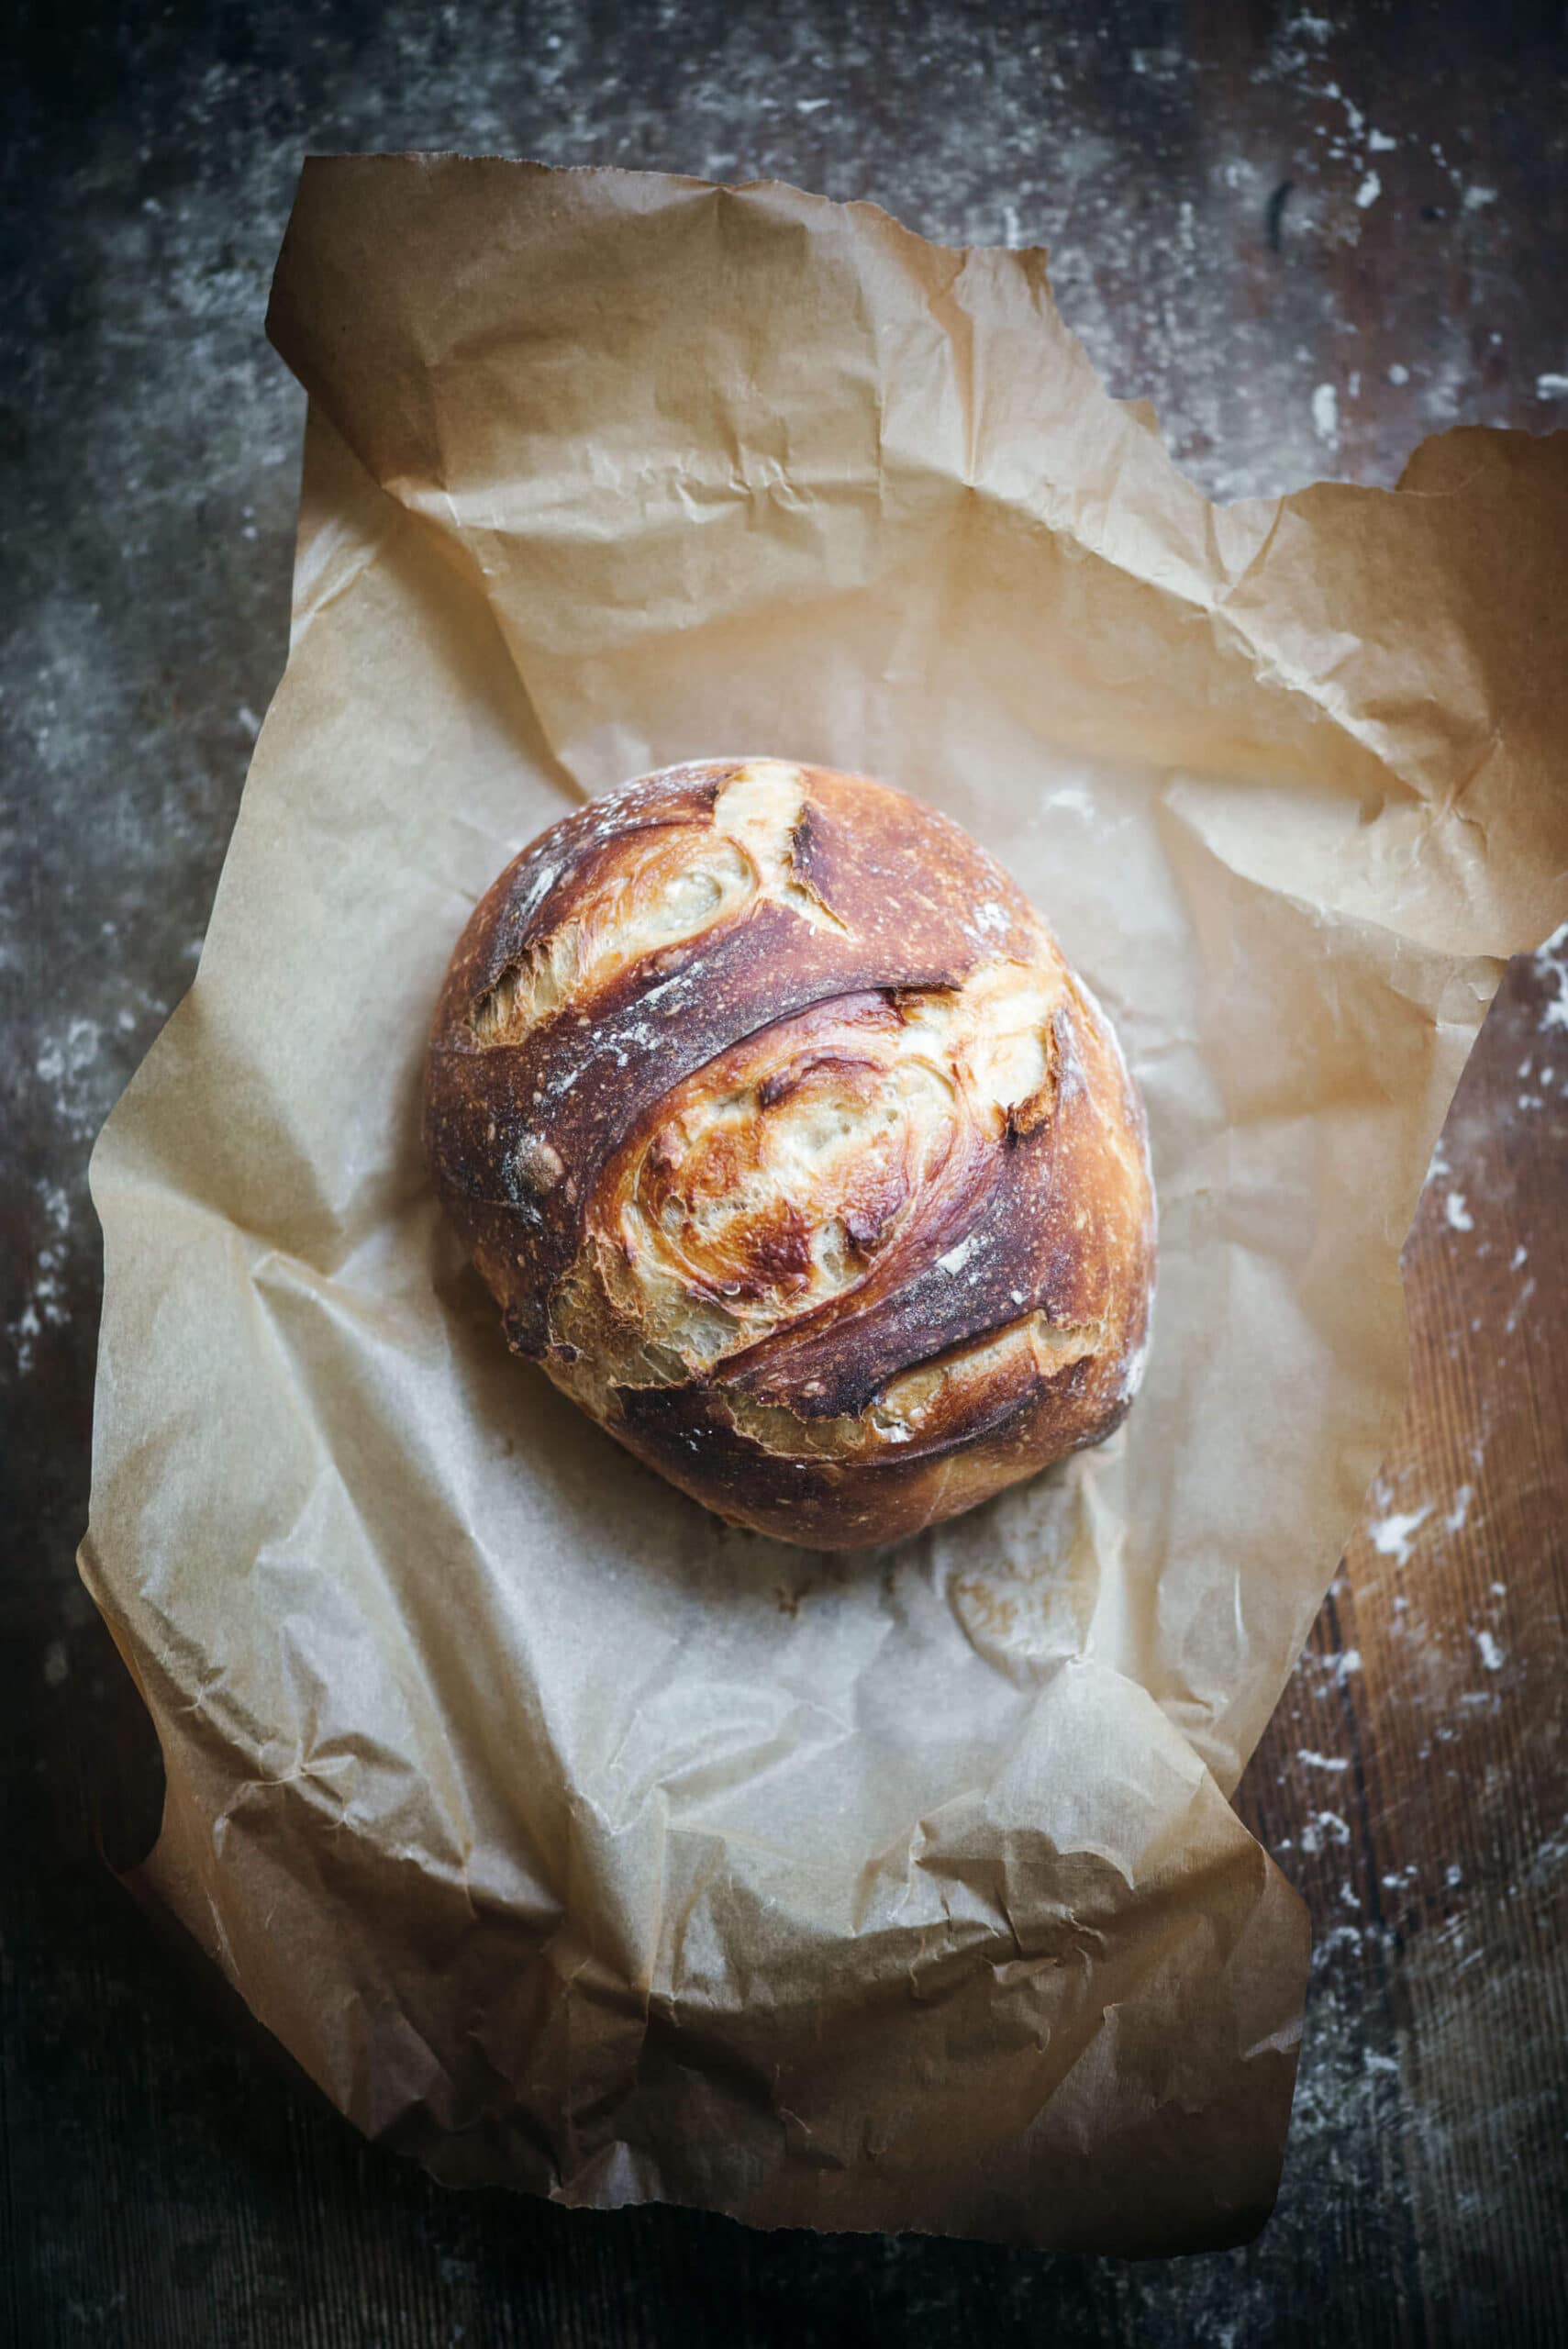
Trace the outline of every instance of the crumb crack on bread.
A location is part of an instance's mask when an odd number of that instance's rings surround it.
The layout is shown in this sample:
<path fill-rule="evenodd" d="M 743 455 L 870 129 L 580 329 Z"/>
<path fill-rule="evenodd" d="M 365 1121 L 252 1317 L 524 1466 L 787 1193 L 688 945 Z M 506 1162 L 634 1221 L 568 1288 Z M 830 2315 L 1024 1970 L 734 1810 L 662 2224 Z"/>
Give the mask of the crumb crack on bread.
<path fill-rule="evenodd" d="M 505 872 L 475 913 L 453 959 L 432 1032 L 427 1075 L 426 1144 L 445 1205 L 502 1308 L 508 1339 L 640 1457 L 732 1521 L 828 1548 L 890 1540 L 956 1510 L 1109 1431 L 1131 1403 L 1146 1345 L 1154 1264 L 1154 1211 L 1142 1109 L 1108 1023 L 1017 886 L 958 826 L 871 779 L 768 759 L 682 766 L 643 778 L 553 826 Z"/>
<path fill-rule="evenodd" d="M 634 836 L 625 853 L 601 864 L 573 912 L 551 927 L 477 997 L 469 1015 L 472 1032 L 482 1046 L 516 1045 L 540 1020 L 583 1000 L 628 965 L 652 958 L 662 971 L 672 966 L 673 951 L 740 917 L 761 897 L 786 906 L 801 918 L 820 928 L 844 928 L 795 865 L 805 839 L 800 770 L 760 760 L 736 770 L 718 790 L 706 823 L 652 824 Z"/>

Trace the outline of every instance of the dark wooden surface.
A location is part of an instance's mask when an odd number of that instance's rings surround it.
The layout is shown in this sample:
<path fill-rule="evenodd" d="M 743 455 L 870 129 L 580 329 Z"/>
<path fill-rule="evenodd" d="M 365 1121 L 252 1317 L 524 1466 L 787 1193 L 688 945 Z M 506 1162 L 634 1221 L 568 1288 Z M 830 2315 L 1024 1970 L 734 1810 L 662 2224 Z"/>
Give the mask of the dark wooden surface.
<path fill-rule="evenodd" d="M 0 425 L 7 555 L 0 760 L 0 2336 L 22 2343 L 272 2344 L 970 2343 L 1553 2343 L 1566 2339 L 1568 1790 L 1562 1688 L 1568 1544 L 1568 955 L 1517 964 L 1460 1096 L 1409 1259 L 1416 1386 L 1411 1419 L 1242 1791 L 1241 1809 L 1308 1899 L 1318 1943 L 1296 2122 L 1279 2211 L 1258 2243 L 1229 2255 L 1135 2267 L 912 2240 L 768 2237 L 673 2210 L 592 2218 L 495 2197 L 450 2198 L 354 2135 L 203 1997 L 100 1862 L 144 1844 L 158 1816 L 157 1757 L 134 1696 L 73 1575 L 87 1488 L 99 1248 L 83 1177 L 95 1130 L 189 977 L 256 724 L 283 662 L 301 401 L 261 339 L 265 284 L 305 149 L 443 144 L 793 180 L 874 197 L 934 237 L 1048 243 L 1060 301 L 1118 393 L 1151 395 L 1180 461 L 1215 495 L 1277 489 L 1325 473 L 1391 483 L 1414 441 L 1448 422 L 1568 424 L 1568 37 L 1561 7 L 878 6 L 244 6 L 22 10 L 5 35 Z"/>

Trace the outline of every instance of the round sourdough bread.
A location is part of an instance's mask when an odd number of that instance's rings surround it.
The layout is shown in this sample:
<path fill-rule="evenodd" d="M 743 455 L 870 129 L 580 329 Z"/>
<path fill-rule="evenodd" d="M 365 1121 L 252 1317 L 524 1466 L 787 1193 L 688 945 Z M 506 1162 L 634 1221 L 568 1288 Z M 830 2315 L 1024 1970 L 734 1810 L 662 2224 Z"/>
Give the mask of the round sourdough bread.
<path fill-rule="evenodd" d="M 551 826 L 504 872 L 475 911 L 454 953 L 433 1027 L 427 1070 L 426 1144 L 443 1204 L 503 1312 L 506 1338 L 640 1459 L 726 1520 L 816 1547 L 874 1544 L 916 1532 L 1108 1433 L 1127 1412 L 1143 1366 L 1154 1266 L 1154 1212 L 1142 1108 L 1108 1022 L 1015 885 L 959 826 L 885 785 L 860 776 L 760 759 L 683 765 L 639 779 Z"/>

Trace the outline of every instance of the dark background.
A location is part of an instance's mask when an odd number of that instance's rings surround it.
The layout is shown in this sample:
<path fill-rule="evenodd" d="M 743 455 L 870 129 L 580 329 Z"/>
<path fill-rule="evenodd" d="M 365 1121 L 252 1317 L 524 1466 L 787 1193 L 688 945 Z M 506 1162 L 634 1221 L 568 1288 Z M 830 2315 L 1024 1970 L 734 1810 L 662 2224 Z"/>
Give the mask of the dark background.
<path fill-rule="evenodd" d="M 1563 1297 L 1568 1271 L 1568 973 L 1541 956 L 1517 963 L 1461 1096 L 1410 1258 L 1417 1403 L 1240 1806 L 1308 1898 L 1318 1943 L 1296 2122 L 1279 2211 L 1258 2243 L 1229 2254 L 1134 2267 L 910 2239 L 771 2237 L 664 2209 L 600 2218 L 496 2197 L 452 2198 L 354 2135 L 199 1991 L 101 1864 L 145 1847 L 159 1815 L 157 1751 L 72 1564 L 85 1518 L 100 1256 L 84 1163 L 96 1128 L 192 974 L 253 736 L 284 660 L 303 398 L 261 337 L 267 282 L 305 151 L 432 145 L 797 182 L 838 196 L 869 195 L 937 239 L 1047 243 L 1059 302 L 1118 394 L 1151 395 L 1178 461 L 1215 496 L 1278 491 L 1326 474 L 1390 484 L 1418 439 L 1451 424 L 1568 425 L 1568 17 L 1562 6 L 988 6 L 639 5 L 316 7 L 259 0 L 250 6 L 24 7 L 0 37 L 0 511 L 5 537 L 0 739 L 0 2336 L 23 2343 L 245 2344 L 1010 2343 L 1563 2342 L 1568 2327 L 1558 2235 L 1568 2223 L 1562 1653 L 1568 1486 Z M 1469 1228 L 1444 1210 L 1462 1182 Z"/>

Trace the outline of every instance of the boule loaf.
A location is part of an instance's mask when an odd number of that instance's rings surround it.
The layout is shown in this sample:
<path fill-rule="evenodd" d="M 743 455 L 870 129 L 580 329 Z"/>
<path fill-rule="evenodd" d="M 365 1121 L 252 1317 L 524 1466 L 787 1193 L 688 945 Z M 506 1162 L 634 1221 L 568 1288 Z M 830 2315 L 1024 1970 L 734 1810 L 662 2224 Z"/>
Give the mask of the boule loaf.
<path fill-rule="evenodd" d="M 1136 1392 L 1146 1345 L 1154 1268 L 1153 1205 L 1142 1109 L 1109 1024 L 1016 885 L 959 826 L 886 784 L 759 758 L 686 764 L 640 778 L 553 825 L 507 867 L 476 909 L 455 952 L 436 1015 L 427 1065 L 426 1144 L 443 1204 L 502 1310 L 507 1339 L 650 1466 L 728 1520 L 814 1547 L 849 1547 L 895 1540 L 966 1508 L 1115 1428 Z"/>

